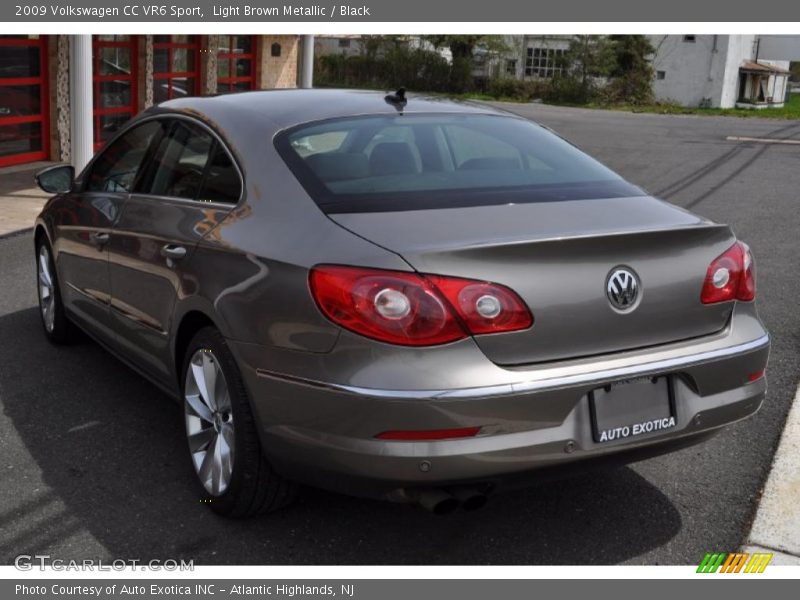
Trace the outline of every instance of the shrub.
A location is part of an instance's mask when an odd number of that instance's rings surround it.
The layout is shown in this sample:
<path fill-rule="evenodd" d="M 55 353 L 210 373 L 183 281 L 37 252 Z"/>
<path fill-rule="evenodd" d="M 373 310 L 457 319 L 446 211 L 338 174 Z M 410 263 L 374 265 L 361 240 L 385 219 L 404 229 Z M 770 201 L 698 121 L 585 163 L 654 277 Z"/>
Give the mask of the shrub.
<path fill-rule="evenodd" d="M 435 52 L 419 49 L 410 49 L 404 46 L 398 46 L 387 49 L 383 56 L 359 55 L 347 57 L 343 55 L 325 55 L 317 57 L 315 64 L 315 83 L 322 87 L 352 87 L 386 89 L 392 89 L 402 86 L 412 90 L 423 91 L 449 91 L 451 86 L 451 70 L 447 60 Z"/>
<path fill-rule="evenodd" d="M 498 99 L 510 99 L 522 102 L 528 102 L 537 99 L 550 99 L 552 96 L 552 84 L 550 80 L 527 80 L 523 81 L 507 77 L 500 77 L 488 81 L 486 85 L 486 93 L 492 97 Z"/>

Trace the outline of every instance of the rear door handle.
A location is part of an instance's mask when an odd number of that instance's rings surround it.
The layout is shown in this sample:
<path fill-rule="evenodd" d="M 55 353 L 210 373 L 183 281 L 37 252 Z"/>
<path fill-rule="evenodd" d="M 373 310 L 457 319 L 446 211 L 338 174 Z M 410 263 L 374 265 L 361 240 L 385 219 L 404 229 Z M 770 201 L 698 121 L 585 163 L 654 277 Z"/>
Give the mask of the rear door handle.
<path fill-rule="evenodd" d="M 89 235 L 91 242 L 99 248 L 101 248 L 109 242 L 110 238 L 109 233 L 105 232 L 93 232 Z"/>
<path fill-rule="evenodd" d="M 179 260 L 185 257 L 187 252 L 186 247 L 171 244 L 167 244 L 162 247 L 161 251 L 161 255 L 169 260 Z"/>

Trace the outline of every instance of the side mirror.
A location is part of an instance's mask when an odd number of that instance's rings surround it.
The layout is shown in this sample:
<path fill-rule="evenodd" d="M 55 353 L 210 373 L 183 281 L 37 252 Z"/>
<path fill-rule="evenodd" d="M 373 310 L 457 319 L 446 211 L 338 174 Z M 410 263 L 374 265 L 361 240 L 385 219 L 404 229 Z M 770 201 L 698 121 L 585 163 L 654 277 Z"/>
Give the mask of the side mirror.
<path fill-rule="evenodd" d="M 36 174 L 35 179 L 40 188 L 46 192 L 56 194 L 70 192 L 72 189 L 75 173 L 73 165 L 55 165 L 44 169 Z"/>

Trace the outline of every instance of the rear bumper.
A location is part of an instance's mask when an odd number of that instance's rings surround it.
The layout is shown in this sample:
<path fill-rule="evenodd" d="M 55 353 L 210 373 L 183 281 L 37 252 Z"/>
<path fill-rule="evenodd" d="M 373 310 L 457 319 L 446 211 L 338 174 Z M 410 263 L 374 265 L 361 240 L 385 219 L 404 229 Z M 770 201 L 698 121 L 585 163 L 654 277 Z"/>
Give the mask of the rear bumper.
<path fill-rule="evenodd" d="M 731 329 L 713 338 L 658 350 L 528 369 L 502 369 L 504 375 L 516 379 L 462 388 L 386 389 L 316 380 L 296 374 L 279 373 L 259 366 L 255 348 L 232 344 L 247 368 L 243 369 L 253 399 L 265 450 L 278 472 L 305 483 L 350 494 L 394 498 L 403 497 L 402 490 L 417 487 L 435 487 L 465 483 L 482 483 L 497 488 L 517 485 L 544 473 L 598 462 L 635 460 L 701 441 L 720 427 L 748 417 L 758 410 L 766 394 L 766 379 L 748 381 L 748 375 L 766 368 L 770 340 L 762 328 L 755 338 L 748 322 L 748 339 Z M 676 425 L 669 429 L 605 443 L 594 442 L 588 393 L 606 383 L 640 376 L 670 374 L 674 383 Z M 432 442 L 399 442 L 374 439 L 377 432 L 401 429 L 439 429 L 481 425 L 480 437 Z"/>

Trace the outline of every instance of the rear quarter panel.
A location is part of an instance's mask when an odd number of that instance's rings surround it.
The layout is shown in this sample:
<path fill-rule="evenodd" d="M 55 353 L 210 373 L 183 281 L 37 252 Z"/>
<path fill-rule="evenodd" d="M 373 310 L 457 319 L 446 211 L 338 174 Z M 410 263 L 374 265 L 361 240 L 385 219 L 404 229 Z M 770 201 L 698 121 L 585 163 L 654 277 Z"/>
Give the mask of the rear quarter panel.
<path fill-rule="evenodd" d="M 408 264 L 398 256 L 345 230 L 324 215 L 299 184 L 278 155 L 268 137 L 253 132 L 259 129 L 252 123 L 246 127 L 234 122 L 226 125 L 226 137 L 239 162 L 245 181 L 245 195 L 239 205 L 203 237 L 184 270 L 176 310 L 177 317 L 194 308 L 210 312 L 225 336 L 236 341 L 270 346 L 295 351 L 319 353 L 331 351 L 341 331 L 320 313 L 308 289 L 308 270 L 318 263 L 336 263 L 373 266 L 378 268 L 410 270 Z M 266 123 L 263 130 L 270 131 Z"/>

